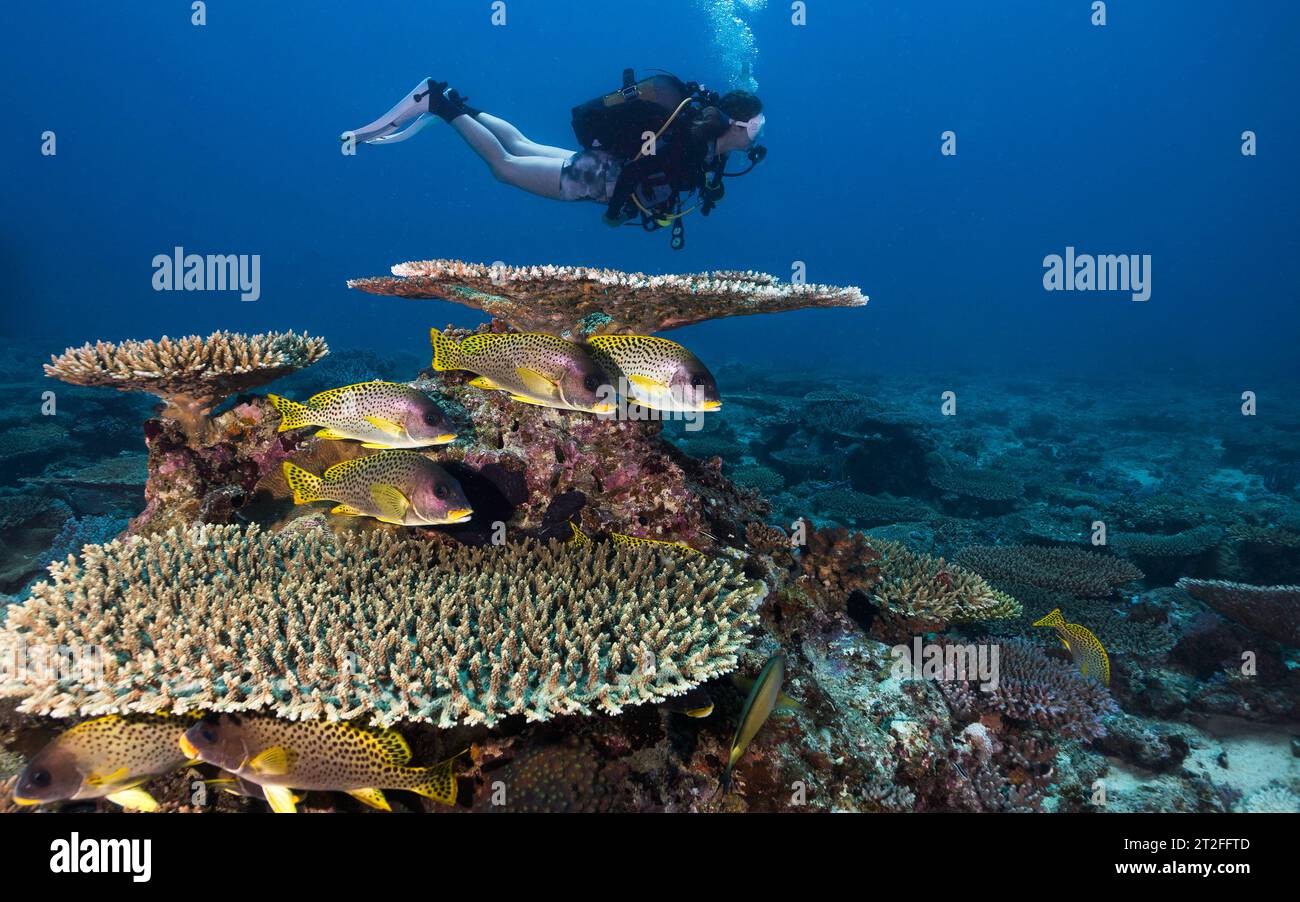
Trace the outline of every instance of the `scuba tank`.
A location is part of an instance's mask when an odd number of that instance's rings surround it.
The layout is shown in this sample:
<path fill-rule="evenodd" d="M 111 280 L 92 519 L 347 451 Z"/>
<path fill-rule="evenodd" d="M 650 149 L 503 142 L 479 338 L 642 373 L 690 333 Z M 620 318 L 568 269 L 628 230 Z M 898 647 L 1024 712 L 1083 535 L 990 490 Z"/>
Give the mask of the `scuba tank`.
<path fill-rule="evenodd" d="M 634 69 L 625 69 L 623 73 L 623 88 L 593 99 L 572 109 L 572 124 L 575 136 L 583 148 L 602 147 L 628 160 L 636 159 L 644 143 L 644 133 L 657 133 L 684 101 L 700 90 L 698 85 L 688 84 L 669 74 L 658 74 L 638 81 L 634 81 Z"/>
<path fill-rule="evenodd" d="M 688 147 L 686 137 L 706 107 L 718 105 L 720 94 L 663 72 L 637 81 L 633 68 L 623 69 L 621 88 L 572 108 L 572 124 L 576 138 L 583 148 L 601 147 L 626 161 L 605 216 L 611 220 L 639 218 L 641 226 L 648 232 L 671 226 L 671 247 L 677 251 L 685 245 L 683 217 L 697 207 L 682 210 L 681 195 L 701 192 L 701 214 L 708 215 L 724 193 L 722 178 L 734 174 L 723 172 L 723 157 L 705 167 L 700 147 Z M 765 149 L 755 147 L 749 152 L 750 170 L 761 159 Z M 642 153 L 653 135 L 655 153 Z"/>

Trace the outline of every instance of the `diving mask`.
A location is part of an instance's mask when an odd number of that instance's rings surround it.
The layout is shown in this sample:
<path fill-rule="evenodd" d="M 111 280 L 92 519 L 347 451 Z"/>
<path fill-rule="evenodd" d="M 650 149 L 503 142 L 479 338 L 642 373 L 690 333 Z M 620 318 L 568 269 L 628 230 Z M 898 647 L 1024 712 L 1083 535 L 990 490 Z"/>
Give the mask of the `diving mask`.
<path fill-rule="evenodd" d="M 744 129 L 751 144 L 755 142 L 761 135 L 765 125 L 766 120 L 764 115 L 761 113 L 746 121 L 733 121 L 731 126 Z"/>

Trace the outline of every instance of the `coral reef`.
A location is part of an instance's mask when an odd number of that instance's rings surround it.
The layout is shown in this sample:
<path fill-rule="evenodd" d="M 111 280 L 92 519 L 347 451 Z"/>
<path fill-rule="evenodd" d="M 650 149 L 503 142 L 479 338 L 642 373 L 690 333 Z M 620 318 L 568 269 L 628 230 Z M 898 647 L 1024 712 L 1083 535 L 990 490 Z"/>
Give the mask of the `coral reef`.
<path fill-rule="evenodd" d="M 996 686 L 989 691 L 982 690 L 977 680 L 945 680 L 938 683 L 955 713 L 966 720 L 992 713 L 1017 721 L 1046 728 L 1066 738 L 1096 738 L 1106 733 L 1103 717 L 1117 712 L 1118 708 L 1106 688 L 1094 680 L 1082 676 L 1072 664 L 1047 657 L 1041 649 L 1029 643 L 1013 639 L 993 644 L 998 650 L 998 669 Z"/>
<path fill-rule="evenodd" d="M 272 390 L 295 397 L 377 376 L 425 390 L 455 422 L 460 440 L 429 453 L 460 479 L 476 511 L 470 524 L 407 531 L 292 506 L 279 467 L 288 458 L 315 471 L 366 451 L 300 431 L 277 433 L 278 418 L 263 399 L 246 393 L 207 412 L 199 430 L 149 413 L 149 395 L 69 386 L 58 390 L 58 416 L 36 419 L 42 348 L 0 354 L 16 402 L 0 410 L 0 604 L 8 604 L 5 636 L 23 634 L 35 609 L 47 640 L 75 646 L 98 622 L 126 703 L 173 705 L 230 692 L 300 716 L 394 717 L 422 761 L 473 749 L 458 765 L 466 810 L 760 811 L 1097 811 L 1094 781 L 1104 778 L 1110 811 L 1287 809 L 1300 787 L 1300 759 L 1292 750 L 1300 693 L 1285 584 L 1300 583 L 1300 501 L 1294 476 L 1300 428 L 1281 419 L 1212 418 L 1183 383 L 1159 396 L 1150 385 L 975 375 L 958 384 L 962 415 L 938 418 L 931 385 L 914 374 L 713 361 L 727 407 L 696 431 L 673 422 L 615 421 L 526 407 L 468 385 L 464 374 L 428 372 L 421 339 L 410 352 L 340 351 L 286 376 Z M 712 799 L 746 693 L 724 676 L 701 683 L 715 710 L 703 720 L 678 713 L 659 690 L 698 682 L 669 676 L 668 634 L 603 620 L 605 649 L 624 639 L 626 661 L 599 677 L 622 712 L 617 718 L 546 708 L 541 668 L 528 669 L 518 715 L 504 619 L 451 598 L 527 597 L 539 622 L 553 616 L 539 594 L 561 578 L 550 556 L 578 552 L 544 543 L 568 536 L 573 522 L 594 537 L 611 532 L 687 543 L 709 555 L 670 556 L 635 600 L 613 593 L 634 576 L 592 566 L 582 613 L 657 605 L 677 590 L 710 610 L 717 602 L 694 579 L 714 567 L 738 606 L 730 611 L 736 673 L 752 677 L 778 651 L 789 659 L 785 690 L 801 709 L 768 720 L 736 769 L 736 792 Z M 907 636 L 933 644 L 996 642 L 1007 683 L 999 692 L 894 675 L 891 647 Z M 1093 631 L 1112 657 L 1111 695 L 1079 677 L 1053 632 L 1030 625 L 1053 608 Z M 0 746 L 22 761 L 62 727 L 43 713 L 15 713 L 18 697 L 0 702 Z M 542 276 L 515 288 L 553 293 L 541 310 L 580 334 L 617 327 L 580 288 L 571 304 Z M 43 712 L 106 703 L 91 687 L 29 683 L 15 689 Z M 575 693 L 591 676 L 581 645 L 555 650 L 549 640 L 510 653 L 573 662 Z M 112 594 L 80 589 L 111 572 L 136 574 L 136 555 L 158 559 Z M 181 775 L 156 787 L 165 810 L 194 810 Z M 88 543 L 88 560 L 59 564 L 51 582 L 27 592 L 44 563 L 77 554 Z M 312 795 L 308 810 L 358 810 L 350 798 Z M 252 811 L 260 805 L 216 792 L 205 808 Z M 470 646 L 454 682 L 439 648 Z M 214 641 L 207 631 L 246 613 L 272 610 L 279 621 L 249 616 Z M 139 645 L 125 623 L 163 643 L 136 656 L 123 649 Z M 381 616 L 400 607 L 382 630 L 411 640 L 370 642 Z M 1096 520 L 1108 525 L 1110 545 L 1086 551 Z M 163 656 L 195 675 L 183 685 L 164 674 Z M 128 516 L 140 541 L 111 542 Z M 330 692 L 351 678 L 355 697 L 340 703 Z M 666 309 L 646 293 L 648 325 Z M 299 586 L 328 560 L 333 576 Z M 655 676 L 631 650 L 652 648 Z M 610 710 L 598 696 L 581 700 L 589 712 Z M 247 637 L 280 634 L 280 648 Z"/>
<path fill-rule="evenodd" d="M 493 770 L 486 775 L 491 788 L 480 795 L 475 807 L 477 811 L 520 813 L 598 813 L 609 809 L 613 793 L 604 774 L 601 760 L 591 744 L 571 735 L 562 741 L 525 750 L 502 768 Z"/>
<path fill-rule="evenodd" d="M 931 484 L 941 491 L 985 501 L 999 502 L 1012 501 L 1021 497 L 1025 491 L 1024 483 L 1012 474 L 991 470 L 969 470 L 948 468 L 932 470 L 929 477 Z"/>
<path fill-rule="evenodd" d="M 1176 585 L 1220 613 L 1259 634 L 1291 646 L 1300 647 L 1300 586 L 1293 585 L 1273 586 L 1258 586 L 1227 581 L 1181 578 Z"/>
<path fill-rule="evenodd" d="M 720 317 L 778 312 L 809 307 L 862 306 L 868 301 L 858 288 L 782 282 L 771 276 L 754 272 L 720 272 L 691 275 L 649 275 L 583 267 L 485 265 L 452 260 L 433 260 L 396 264 L 391 269 L 393 276 L 349 280 L 348 286 L 374 294 L 448 300 L 482 310 L 501 322 L 520 331 L 539 331 L 568 338 L 580 338 L 593 334 L 648 334 Z"/>
<path fill-rule="evenodd" d="M 973 546 L 962 549 L 955 558 L 957 562 L 989 579 L 1022 583 L 1040 588 L 1086 597 L 1102 597 L 1111 595 L 1117 587 L 1142 578 L 1142 572 L 1125 560 L 1078 548 L 1041 546 Z"/>
<path fill-rule="evenodd" d="M 122 391 L 139 391 L 156 395 L 166 403 L 166 415 L 195 430 L 213 407 L 226 397 L 267 383 L 317 361 L 329 352 L 323 339 L 290 333 L 270 333 L 251 336 L 228 332 L 216 332 L 206 337 L 188 336 L 180 338 L 114 343 L 101 341 L 66 350 L 44 367 L 46 376 L 76 385 L 112 387 Z"/>
<path fill-rule="evenodd" d="M 23 697 L 22 710 L 59 716 L 127 711 L 254 710 L 269 708 L 288 718 L 369 718 L 380 724 L 408 721 L 493 724 L 508 714 L 524 713 L 531 721 L 599 709 L 608 713 L 682 692 L 734 667 L 761 591 L 739 579 L 724 561 L 686 560 L 602 543 L 578 546 L 534 543 L 482 549 L 394 537 L 379 530 L 337 537 L 317 532 L 267 537 L 255 528 L 209 527 L 86 547 L 80 564 L 56 564 L 28 601 L 10 610 L 0 643 L 103 648 L 103 686 L 93 672 L 60 681 L 54 673 L 13 677 L 0 694 Z"/>
<path fill-rule="evenodd" d="M 997 620 L 1020 616 L 1022 608 L 1015 598 L 993 588 L 980 576 L 943 560 L 911 551 L 900 543 L 876 539 L 871 544 L 880 556 L 878 562 L 880 578 L 870 592 L 882 619 L 888 625 L 884 634 L 891 639 L 901 640 L 913 634 L 942 630 L 950 623 Z"/>

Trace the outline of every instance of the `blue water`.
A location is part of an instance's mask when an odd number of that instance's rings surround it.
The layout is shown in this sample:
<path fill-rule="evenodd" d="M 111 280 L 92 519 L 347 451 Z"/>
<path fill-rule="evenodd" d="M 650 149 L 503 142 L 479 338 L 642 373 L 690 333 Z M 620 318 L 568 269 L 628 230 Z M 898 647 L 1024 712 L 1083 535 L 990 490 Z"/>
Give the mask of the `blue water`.
<path fill-rule="evenodd" d="M 674 333 L 708 360 L 796 358 L 888 370 L 1023 369 L 1069 372 L 1219 374 L 1230 380 L 1293 377 L 1298 285 L 1295 46 L 1300 42 L 1300 8 L 1288 3 L 1111 3 L 1106 27 L 1092 27 L 1086 2 L 811 3 L 806 27 L 793 27 L 782 1 L 749 13 L 770 156 L 707 220 L 690 217 L 685 251 L 670 251 L 666 235 L 602 226 L 597 205 L 548 202 L 499 185 L 454 134 L 441 125 L 404 144 L 340 155 L 336 135 L 376 117 L 425 74 L 444 79 L 540 141 L 572 145 L 569 107 L 616 86 L 622 67 L 659 68 L 724 87 L 737 49 L 718 46 L 703 3 L 623 4 L 513 0 L 504 27 L 491 25 L 489 3 L 210 2 L 206 26 L 192 27 L 187 3 L 132 3 L 50 2 L 7 9 L 1 191 L 4 335 L 47 339 L 51 351 L 90 339 L 140 338 L 214 330 L 306 329 L 340 345 L 425 354 L 428 325 L 478 322 L 478 314 L 450 304 L 378 298 L 347 290 L 347 277 L 384 274 L 393 262 L 434 257 L 598 265 L 651 272 L 752 268 L 786 276 L 802 260 L 812 281 L 858 284 L 873 298 L 868 308 L 719 321 Z M 190 252 L 261 254 L 262 299 L 242 304 L 234 294 L 154 293 L 150 260 L 178 245 Z M 1152 255 L 1152 299 L 1136 304 L 1122 294 L 1044 292 L 1042 259 L 1071 245 L 1083 252 Z M 1259 155 L 1242 156 L 1240 134 L 1257 132 Z M 940 155 L 941 132 L 957 133 L 957 156 Z M 57 156 L 39 154 L 44 130 L 57 132 Z"/>

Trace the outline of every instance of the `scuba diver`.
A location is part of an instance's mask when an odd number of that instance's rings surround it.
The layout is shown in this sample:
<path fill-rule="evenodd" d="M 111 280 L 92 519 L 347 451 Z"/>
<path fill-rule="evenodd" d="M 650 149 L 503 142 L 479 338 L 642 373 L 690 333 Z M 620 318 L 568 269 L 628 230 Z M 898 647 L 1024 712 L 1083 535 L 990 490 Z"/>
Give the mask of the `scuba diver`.
<path fill-rule="evenodd" d="M 427 78 L 382 117 L 367 125 L 342 135 L 342 139 L 378 145 L 405 141 L 439 118 L 448 123 L 484 161 L 498 180 L 549 199 L 604 203 L 603 222 L 612 226 L 640 224 L 647 232 L 670 226 L 674 250 L 684 246 L 683 217 L 697 208 L 706 217 L 725 194 L 723 178 L 747 174 L 765 157 L 766 149 L 757 143 L 765 122 L 760 99 L 752 93 L 738 89 L 722 95 L 665 73 L 636 80 L 632 69 L 623 71 L 623 87 L 572 109 L 572 123 L 580 151 L 534 143 L 507 121 L 469 106 L 468 99 L 444 83 Z M 750 165 L 738 173 L 725 171 L 731 153 L 745 153 Z M 684 202 L 695 194 L 699 201 L 683 210 Z"/>

